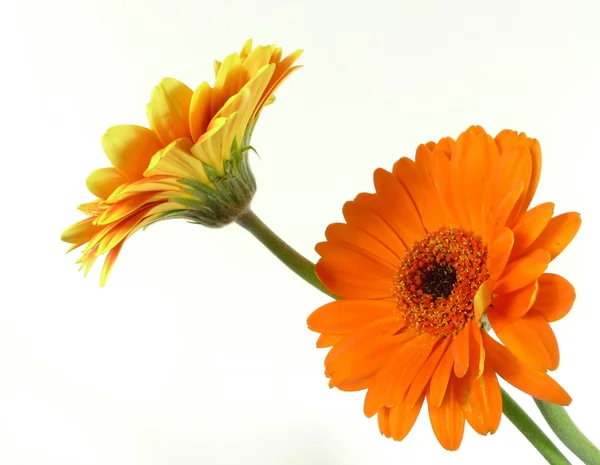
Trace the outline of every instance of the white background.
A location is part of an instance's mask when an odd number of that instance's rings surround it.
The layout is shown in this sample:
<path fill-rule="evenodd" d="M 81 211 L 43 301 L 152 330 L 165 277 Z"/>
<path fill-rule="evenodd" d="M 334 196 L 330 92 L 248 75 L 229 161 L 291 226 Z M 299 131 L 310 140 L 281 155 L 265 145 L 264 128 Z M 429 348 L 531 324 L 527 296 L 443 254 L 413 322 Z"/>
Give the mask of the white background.
<path fill-rule="evenodd" d="M 579 297 L 570 316 L 554 325 L 561 345 L 561 365 L 555 375 L 575 399 L 568 411 L 592 440 L 599 444 L 598 414 L 598 285 L 600 215 L 598 209 L 600 7 L 596 1 L 461 1 L 195 0 L 9 0 L 0 6 L 1 161 L 0 350 L 0 465 L 190 465 L 205 464 L 318 465 L 514 463 L 544 463 L 540 456 L 506 419 L 495 436 L 481 437 L 468 429 L 460 452 L 447 453 L 437 444 L 424 411 L 408 439 L 400 444 L 380 437 L 375 420 L 362 416 L 362 394 L 328 390 L 322 367 L 325 351 L 315 349 L 316 336 L 306 329 L 306 315 L 328 299 L 298 279 L 238 226 L 213 231 L 174 220 L 156 225 L 128 240 L 105 289 L 98 288 L 99 263 L 85 280 L 58 237 L 65 227 L 82 218 L 74 207 L 90 199 L 84 179 L 92 169 L 109 165 L 98 142 L 106 127 L 123 123 L 145 124 L 145 107 L 152 88 L 165 76 L 178 77 L 194 89 L 202 80 L 212 80 L 212 60 L 240 49 L 246 39 L 282 45 L 287 52 L 303 47 L 302 68 L 279 89 L 277 103 L 265 110 L 252 142 L 262 156 L 252 163 L 260 184 L 253 208 L 276 231 L 311 259 L 328 223 L 340 220 L 342 202 L 371 187 L 375 167 L 390 167 L 399 156 L 412 155 L 418 143 L 458 133 L 472 124 L 482 124 L 491 134 L 510 127 L 540 139 L 545 158 L 542 179 L 535 203 L 554 200 L 557 212 L 580 210 L 584 224 L 576 240 L 550 268 L 568 277 L 577 287 Z M 541 419 L 530 399 L 517 393 L 516 397 L 536 419 Z"/>

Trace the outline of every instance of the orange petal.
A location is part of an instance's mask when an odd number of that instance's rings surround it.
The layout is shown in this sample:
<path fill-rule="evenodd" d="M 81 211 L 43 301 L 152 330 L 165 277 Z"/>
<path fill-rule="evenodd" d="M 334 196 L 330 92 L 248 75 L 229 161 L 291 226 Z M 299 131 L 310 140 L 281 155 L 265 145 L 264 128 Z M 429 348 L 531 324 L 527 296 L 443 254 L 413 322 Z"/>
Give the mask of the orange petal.
<path fill-rule="evenodd" d="M 354 226 L 343 223 L 335 223 L 328 226 L 325 233 L 326 239 L 333 244 L 337 244 L 358 252 L 365 251 L 389 263 L 394 266 L 398 266 L 401 258 L 395 255 L 388 247 L 366 232 Z"/>
<path fill-rule="evenodd" d="M 538 281 L 535 281 L 530 284 L 515 291 L 508 293 L 498 295 L 493 301 L 492 306 L 498 313 L 502 314 L 508 322 L 521 317 L 527 313 L 534 303 L 538 294 Z"/>
<path fill-rule="evenodd" d="M 382 407 L 378 413 L 378 424 L 381 434 L 388 438 L 391 438 L 390 414 L 390 407 Z"/>
<path fill-rule="evenodd" d="M 541 150 L 538 140 L 527 137 L 525 133 L 520 133 L 510 130 L 503 130 L 496 136 L 495 140 L 501 152 L 506 153 L 516 146 L 523 146 L 529 149 L 531 157 L 531 174 L 526 192 L 521 207 L 521 212 L 525 211 L 528 207 L 536 191 L 540 176 L 541 166 Z"/>
<path fill-rule="evenodd" d="M 439 407 L 435 407 L 433 402 L 431 402 L 428 394 L 428 408 L 431 425 L 438 441 L 446 450 L 457 450 L 462 442 L 464 431 L 465 418 L 455 394 L 455 389 L 451 386 L 446 392 L 443 401 Z"/>
<path fill-rule="evenodd" d="M 514 237 L 514 246 L 511 254 L 511 258 L 516 258 L 523 254 L 533 243 L 544 229 L 552 216 L 554 209 L 554 203 L 545 203 L 537 206 L 521 215 L 513 229 Z"/>
<path fill-rule="evenodd" d="M 336 264 L 332 264 L 321 258 L 317 263 L 315 267 L 315 272 L 324 285 L 333 293 L 344 298 L 351 299 L 380 299 L 392 297 L 393 293 L 393 284 L 392 279 L 386 279 L 374 278 L 360 274 L 340 271 L 336 268 Z"/>
<path fill-rule="evenodd" d="M 437 230 L 447 223 L 443 210 L 436 203 L 438 200 L 438 194 L 428 172 L 430 165 L 433 161 L 430 156 L 425 160 L 423 156 L 419 156 L 419 148 L 417 152 L 416 162 L 408 158 L 404 157 L 399 160 L 394 164 L 393 173 L 396 178 L 406 190 L 415 204 L 426 230 L 431 233 Z"/>
<path fill-rule="evenodd" d="M 447 351 L 452 338 L 446 337 L 441 342 L 430 355 L 417 374 L 411 384 L 404 401 L 410 406 L 414 405 L 423 394 L 442 358 Z"/>
<path fill-rule="evenodd" d="M 509 225 L 510 214 L 518 208 L 518 204 L 523 198 L 524 183 L 521 181 L 516 184 L 510 189 L 508 189 L 506 194 L 495 208 L 491 210 L 491 214 L 492 222 L 491 231 L 493 235 L 502 228 Z"/>
<path fill-rule="evenodd" d="M 454 355 L 454 373 L 459 378 L 463 377 L 467 373 L 469 366 L 469 335 L 468 326 L 462 329 L 455 338 L 452 346 L 452 350 Z"/>
<path fill-rule="evenodd" d="M 498 280 L 501 276 L 508 262 L 514 242 L 513 230 L 503 227 L 494 238 L 489 248 L 488 255 L 487 266 L 490 273 L 490 277 L 495 280 Z"/>
<path fill-rule="evenodd" d="M 430 337 L 421 337 L 411 341 L 415 344 L 406 344 L 397 354 L 398 360 L 402 360 L 405 363 L 399 363 L 392 380 L 389 385 L 389 390 L 385 404 L 388 405 L 402 403 L 410 386 L 413 382 L 423 366 L 429 358 L 439 339 Z"/>
<path fill-rule="evenodd" d="M 131 180 L 136 180 L 141 179 L 153 155 L 162 148 L 162 145 L 153 131 L 144 127 L 132 125 L 121 125 L 109 128 L 102 138 L 102 146 L 107 156 L 113 165 L 120 172 Z"/>
<path fill-rule="evenodd" d="M 454 384 L 456 391 L 456 396 L 462 411 L 467 421 L 478 434 L 485 435 L 495 432 L 499 426 L 502 414 L 502 399 L 501 392 L 497 377 L 492 368 L 487 366 L 480 377 L 470 376 L 466 377 L 462 380 L 456 380 Z"/>
<path fill-rule="evenodd" d="M 319 348 L 325 348 L 330 347 L 334 345 L 340 341 L 344 337 L 341 335 L 340 335 L 321 334 L 318 338 L 316 343 L 316 347 Z"/>
<path fill-rule="evenodd" d="M 330 266 L 339 271 L 350 273 L 357 273 L 374 278 L 392 281 L 397 271 L 396 267 L 391 265 L 387 262 L 367 252 L 362 253 L 351 250 L 343 246 L 336 245 L 329 242 L 320 242 L 315 247 L 316 251 Z"/>
<path fill-rule="evenodd" d="M 107 255 L 101 272 L 100 281 L 100 285 L 101 287 L 105 286 L 107 280 L 119 254 L 123 246 L 124 242 L 120 242 L 120 243 L 111 249 Z"/>
<path fill-rule="evenodd" d="M 492 291 L 494 284 L 494 279 L 489 279 L 482 283 L 476 294 L 474 298 L 474 305 L 475 321 L 479 322 L 482 316 L 492 302 Z"/>
<path fill-rule="evenodd" d="M 389 429 L 390 437 L 397 441 L 403 440 L 411 430 L 421 410 L 425 396 L 421 395 L 419 399 L 412 406 L 404 402 L 399 402 L 389 409 Z"/>
<path fill-rule="evenodd" d="M 345 202 L 343 209 L 343 214 L 348 224 L 364 231 L 372 236 L 392 250 L 396 256 L 403 257 L 406 250 L 405 246 L 400 239 L 385 221 L 370 207 L 360 204 L 355 201 Z"/>
<path fill-rule="evenodd" d="M 532 172 L 532 161 L 531 154 L 528 148 L 523 146 L 515 146 L 508 148 L 504 147 L 500 147 L 501 155 L 496 161 L 492 167 L 492 174 L 487 185 L 487 193 L 492 211 L 496 211 L 505 196 L 516 185 L 522 184 L 523 188 L 521 193 L 506 216 L 506 220 L 502 222 L 501 226 L 506 225 L 513 211 L 519 208 L 528 190 Z"/>
<path fill-rule="evenodd" d="M 480 324 L 475 320 L 471 320 L 473 321 L 469 324 L 470 330 L 469 359 L 469 373 L 476 378 L 480 377 L 483 373 L 485 366 L 485 352 L 481 334 L 483 330 Z"/>
<path fill-rule="evenodd" d="M 579 229 L 581 224 L 581 218 L 579 213 L 571 212 L 552 217 L 543 231 L 530 247 L 530 250 L 539 249 L 544 249 L 549 252 L 552 260 L 557 256 L 565 249 L 575 236 Z"/>
<path fill-rule="evenodd" d="M 129 215 L 150 201 L 156 194 L 153 191 L 148 193 L 143 193 L 133 197 L 131 197 L 111 205 L 97 220 L 97 224 L 101 225 L 105 225 L 121 219 Z"/>
<path fill-rule="evenodd" d="M 464 204 L 470 227 L 478 236 L 486 236 L 487 223 L 484 213 L 488 199 L 484 194 L 487 184 L 487 180 L 491 172 L 491 168 L 499 157 L 498 149 L 494 141 L 481 127 L 473 126 L 459 136 L 456 143 L 457 149 L 452 158 L 451 162 L 453 169 L 453 181 L 458 191 L 458 200 Z"/>
<path fill-rule="evenodd" d="M 494 293 L 499 294 L 511 292 L 526 286 L 534 281 L 542 275 L 547 268 L 550 261 L 550 253 L 542 249 L 537 249 L 530 252 L 521 258 L 508 264 L 502 277 L 497 281 L 494 289 Z"/>
<path fill-rule="evenodd" d="M 407 340 L 412 334 L 413 337 L 400 346 L 381 368 L 377 374 L 375 382 L 370 386 L 364 401 L 364 412 L 367 417 L 371 417 L 384 405 L 390 406 L 402 400 L 406 390 L 427 358 L 436 340 L 428 336 L 418 336 L 410 331 L 406 331 Z M 405 389 L 399 394 L 398 389 Z M 410 378 L 406 384 L 406 378 Z"/>
<path fill-rule="evenodd" d="M 376 191 L 378 195 L 371 197 L 380 199 L 379 206 L 384 213 L 379 215 L 388 222 L 407 246 L 420 239 L 426 234 L 421 218 L 413 201 L 403 185 L 389 172 L 380 168 L 374 172 L 374 183 Z"/>
<path fill-rule="evenodd" d="M 549 322 L 560 320 L 570 311 L 574 303 L 576 295 L 575 289 L 571 283 L 563 277 L 555 274 L 545 273 L 538 279 L 539 289 L 535 301 L 532 305 L 533 309 L 543 314 Z"/>
<path fill-rule="evenodd" d="M 428 403 L 430 403 L 436 407 L 440 406 L 444 398 L 446 392 L 454 362 L 454 353 L 452 349 L 448 349 L 444 355 L 436 369 L 431 379 L 428 396 Z"/>
<path fill-rule="evenodd" d="M 147 115 L 151 129 L 155 131 L 162 144 L 166 146 L 175 140 L 181 138 L 190 138 L 189 115 L 190 104 L 193 93 L 189 87 L 176 79 L 170 78 L 165 78 L 153 89 L 150 102 L 147 106 Z"/>
<path fill-rule="evenodd" d="M 335 335 L 344 335 L 349 333 L 364 325 L 372 322 L 376 320 L 383 319 L 394 316 L 396 309 L 396 304 L 391 302 L 367 300 L 341 300 L 332 302 L 326 304 L 314 311 L 308 318 L 308 328 L 313 331 Z"/>
<path fill-rule="evenodd" d="M 494 309 L 487 314 L 493 329 L 499 338 L 510 351 L 521 360 L 540 370 L 553 370 L 557 368 L 559 363 L 559 349 L 555 335 L 543 314 L 535 311 L 530 311 L 522 317 L 512 321 L 508 320 L 502 313 Z"/>
<path fill-rule="evenodd" d="M 564 389 L 545 372 L 534 368 L 521 361 L 506 348 L 497 342 L 484 332 L 482 333 L 484 345 L 488 360 L 496 372 L 504 379 L 515 387 L 528 394 L 536 398 L 544 401 L 561 405 L 569 405 L 572 399 Z"/>
<path fill-rule="evenodd" d="M 386 347 L 392 344 L 399 345 L 409 340 L 415 335 L 404 336 L 404 333 L 396 335 L 395 333 L 401 330 L 405 324 L 399 317 L 394 317 L 383 320 L 377 320 L 361 327 L 354 332 L 347 335 L 341 340 L 330 350 L 325 359 L 325 364 L 328 373 L 333 373 L 339 368 L 344 368 L 354 360 L 363 358 L 367 355 L 372 354 L 382 347 Z"/>
<path fill-rule="evenodd" d="M 116 188 L 128 182 L 127 178 L 114 168 L 103 168 L 93 171 L 86 180 L 87 187 L 90 192 L 100 198 L 105 200 L 111 195 Z"/>

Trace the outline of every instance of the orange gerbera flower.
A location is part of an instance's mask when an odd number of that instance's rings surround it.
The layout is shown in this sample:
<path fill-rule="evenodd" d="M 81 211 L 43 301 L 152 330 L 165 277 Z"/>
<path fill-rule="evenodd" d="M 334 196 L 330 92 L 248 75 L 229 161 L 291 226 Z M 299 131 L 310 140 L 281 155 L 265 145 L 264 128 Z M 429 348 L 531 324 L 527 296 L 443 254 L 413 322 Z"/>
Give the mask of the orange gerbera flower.
<path fill-rule="evenodd" d="M 345 223 L 331 224 L 326 231 L 326 240 L 315 247 L 321 258 L 315 268 L 326 288 L 345 299 L 329 303 L 314 311 L 308 319 L 309 329 L 321 333 L 317 347 L 332 347 L 324 362 L 330 386 L 346 391 L 367 390 L 363 412 L 369 417 L 377 414 L 381 433 L 400 441 L 409 433 L 426 398 L 432 427 L 443 448 L 457 450 L 463 437 L 465 419 L 478 434 L 495 433 L 503 411 L 498 375 L 517 388 L 541 400 L 567 406 L 572 398 L 546 373 L 559 367 L 558 344 L 549 323 L 566 316 L 576 298 L 573 286 L 561 276 L 545 272 L 550 262 L 570 243 L 581 225 L 579 213 L 566 213 L 553 217 L 554 204 L 544 203 L 528 210 L 538 184 L 542 160 L 539 143 L 523 134 L 505 130 L 492 139 L 481 127 L 471 127 L 456 140 L 448 138 L 418 146 L 415 161 L 403 157 L 395 164 L 392 173 L 379 168 L 374 174 L 375 194 L 362 193 L 343 207 Z M 500 342 L 487 333 L 490 325 Z"/>
<path fill-rule="evenodd" d="M 166 78 L 153 90 L 147 112 L 150 128 L 132 125 L 123 125 L 110 128 L 103 137 L 102 146 L 113 167 L 94 170 L 87 179 L 88 190 L 98 198 L 79 207 L 88 217 L 68 228 L 62 235 L 63 241 L 73 244 L 69 251 L 86 244 L 79 262 L 87 273 L 98 256 L 108 253 L 100 278 L 103 286 L 126 239 L 138 230 L 161 219 L 175 217 L 212 227 L 219 227 L 232 221 L 248 206 L 257 188 L 248 164 L 249 142 L 257 119 L 264 106 L 274 101 L 273 91 L 298 67 L 291 67 L 301 54 L 299 50 L 282 59 L 282 49 L 274 46 L 253 47 L 250 39 L 239 53 L 230 54 L 223 62 L 215 61 L 215 83 L 212 88 L 206 81 L 194 91 L 176 79 Z"/>

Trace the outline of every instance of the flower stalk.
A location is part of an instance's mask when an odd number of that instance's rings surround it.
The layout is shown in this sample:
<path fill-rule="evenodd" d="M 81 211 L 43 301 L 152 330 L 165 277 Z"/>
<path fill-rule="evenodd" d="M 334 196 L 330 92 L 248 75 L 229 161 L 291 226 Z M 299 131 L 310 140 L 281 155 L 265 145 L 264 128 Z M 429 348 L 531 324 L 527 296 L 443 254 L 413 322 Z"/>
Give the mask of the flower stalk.
<path fill-rule="evenodd" d="M 236 222 L 254 236 L 286 266 L 307 282 L 332 298 L 339 299 L 339 297 L 330 292 L 321 282 L 315 273 L 314 264 L 297 252 L 271 230 L 252 210 L 248 209 L 237 218 Z M 551 465 L 571 465 L 568 460 L 541 429 L 514 400 L 502 389 L 503 411 L 504 415 L 509 419 Z M 587 465 L 600 463 L 592 461 L 584 463 Z"/>
<path fill-rule="evenodd" d="M 600 465 L 600 451 L 578 428 L 568 414 L 565 408 L 561 406 L 534 399 L 537 406 L 546 421 L 558 438 L 586 465 Z"/>

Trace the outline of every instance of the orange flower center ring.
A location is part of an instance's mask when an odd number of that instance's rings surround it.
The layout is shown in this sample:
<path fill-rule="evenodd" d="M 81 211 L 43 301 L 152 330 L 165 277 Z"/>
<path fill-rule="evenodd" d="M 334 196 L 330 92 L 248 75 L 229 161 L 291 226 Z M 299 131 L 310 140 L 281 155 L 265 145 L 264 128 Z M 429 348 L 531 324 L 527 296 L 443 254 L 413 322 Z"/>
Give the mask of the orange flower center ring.
<path fill-rule="evenodd" d="M 408 324 L 420 333 L 425 333 L 435 336 L 457 335 L 474 317 L 474 298 L 481 284 L 490 277 L 486 264 L 487 260 L 487 250 L 481 238 L 471 232 L 460 229 L 442 229 L 430 234 L 415 243 L 403 258 L 394 281 L 394 296 L 397 300 L 398 309 L 404 316 Z"/>

